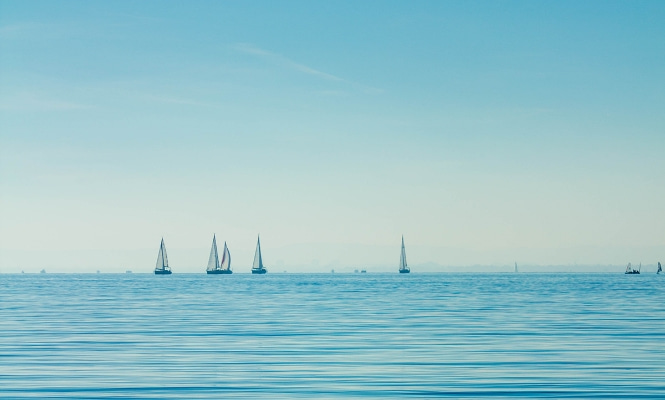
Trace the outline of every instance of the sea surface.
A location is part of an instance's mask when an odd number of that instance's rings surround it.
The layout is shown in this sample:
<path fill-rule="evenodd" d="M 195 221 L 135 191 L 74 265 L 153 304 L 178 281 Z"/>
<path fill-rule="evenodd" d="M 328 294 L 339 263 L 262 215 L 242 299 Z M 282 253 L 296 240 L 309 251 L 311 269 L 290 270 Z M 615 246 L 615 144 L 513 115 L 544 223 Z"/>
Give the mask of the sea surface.
<path fill-rule="evenodd" d="M 534 398 L 665 399 L 665 276 L 615 274 L 298 274 L 234 275 L 177 274 L 162 276 L 145 274 L 0 274 L 0 398 L 122 399 L 127 398 L 180 399 L 255 398 L 341 399 L 390 398 Z"/>

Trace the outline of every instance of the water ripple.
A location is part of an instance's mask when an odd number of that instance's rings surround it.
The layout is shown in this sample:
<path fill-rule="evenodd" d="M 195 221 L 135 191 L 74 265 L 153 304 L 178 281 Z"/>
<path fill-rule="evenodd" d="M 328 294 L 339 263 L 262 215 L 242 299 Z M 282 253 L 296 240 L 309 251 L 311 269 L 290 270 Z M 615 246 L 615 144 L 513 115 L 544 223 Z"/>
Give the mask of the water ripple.
<path fill-rule="evenodd" d="M 419 274 L 310 275 L 286 274 L 213 276 L 176 274 L 166 277 L 143 274 L 110 274 L 70 275 L 44 274 L 0 276 L 0 398 L 194 398 L 391 398 L 598 398 L 665 399 L 665 305 L 665 280 L 658 276 L 506 274 L 482 275 Z"/>

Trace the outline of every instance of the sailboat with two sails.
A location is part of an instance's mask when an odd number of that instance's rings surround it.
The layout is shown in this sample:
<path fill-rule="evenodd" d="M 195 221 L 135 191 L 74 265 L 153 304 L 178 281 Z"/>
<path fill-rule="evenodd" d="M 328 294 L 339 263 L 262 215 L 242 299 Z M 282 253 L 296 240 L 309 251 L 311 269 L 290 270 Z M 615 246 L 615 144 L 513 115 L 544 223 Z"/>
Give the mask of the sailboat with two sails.
<path fill-rule="evenodd" d="M 171 269 L 168 264 L 168 260 L 166 251 L 163 238 L 162 238 L 159 251 L 155 269 L 154 272 L 157 275 L 168 275 L 172 274 Z"/>
<path fill-rule="evenodd" d="M 257 244 L 253 265 L 251 271 L 252 274 L 263 274 L 267 273 L 267 271 L 263 265 L 262 260 L 260 245 L 260 235 L 257 239 Z"/>
<path fill-rule="evenodd" d="M 224 246 L 221 262 L 219 258 L 216 241 L 216 237 L 214 234 L 213 238 L 211 250 L 208 263 L 206 270 L 207 274 L 232 274 L 231 265 L 231 256 L 225 241 Z"/>
<path fill-rule="evenodd" d="M 405 250 L 404 239 L 402 235 L 401 251 L 399 273 L 410 273 L 410 269 L 407 265 L 406 255 Z"/>

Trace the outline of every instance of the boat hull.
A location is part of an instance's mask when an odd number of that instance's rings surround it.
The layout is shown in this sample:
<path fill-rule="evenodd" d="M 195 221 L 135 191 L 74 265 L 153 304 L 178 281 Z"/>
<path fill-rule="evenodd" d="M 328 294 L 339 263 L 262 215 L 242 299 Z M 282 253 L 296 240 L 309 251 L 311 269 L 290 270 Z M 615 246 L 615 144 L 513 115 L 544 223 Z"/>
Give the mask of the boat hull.
<path fill-rule="evenodd" d="M 410 273 L 410 269 L 400 269 L 399 272 L 400 274 L 409 273 Z"/>
<path fill-rule="evenodd" d="M 207 271 L 207 274 L 232 274 L 232 272 L 233 271 L 224 269 L 225 270 L 217 270 Z"/>
<path fill-rule="evenodd" d="M 154 271 L 155 275 L 169 275 L 173 273 L 169 270 L 156 270 Z"/>
<path fill-rule="evenodd" d="M 263 274 L 267 273 L 267 270 L 265 268 L 262 268 L 258 269 L 253 269 L 251 270 L 252 274 Z"/>
<path fill-rule="evenodd" d="M 641 272 L 637 271 L 633 270 L 635 271 L 628 271 L 624 273 L 626 274 L 641 274 L 639 273 Z"/>

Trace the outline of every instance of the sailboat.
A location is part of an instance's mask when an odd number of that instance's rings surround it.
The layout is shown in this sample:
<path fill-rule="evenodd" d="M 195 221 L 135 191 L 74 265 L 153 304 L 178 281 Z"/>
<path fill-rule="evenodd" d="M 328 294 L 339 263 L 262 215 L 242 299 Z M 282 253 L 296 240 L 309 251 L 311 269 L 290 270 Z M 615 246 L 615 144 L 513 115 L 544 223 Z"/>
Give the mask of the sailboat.
<path fill-rule="evenodd" d="M 657 274 L 660 274 L 662 271 L 661 263 L 659 261 L 658 264 Z"/>
<path fill-rule="evenodd" d="M 625 274 L 640 274 L 641 266 L 641 262 L 639 269 L 634 269 L 631 264 L 629 262 L 626 268 Z"/>
<path fill-rule="evenodd" d="M 251 272 L 253 273 L 251 274 L 264 274 L 268 271 L 264 268 L 262 261 L 261 251 L 260 246 L 260 237 L 258 237 L 254 260 Z"/>
<path fill-rule="evenodd" d="M 219 260 L 216 242 L 216 238 L 214 234 L 210 255 L 206 271 L 208 275 L 209 274 L 233 274 L 230 268 L 231 264 L 231 257 L 225 241 L 221 263 Z"/>
<path fill-rule="evenodd" d="M 518 273 L 518 267 L 516 262 L 515 261 L 515 265 L 514 272 L 517 273 Z"/>
<path fill-rule="evenodd" d="M 168 264 L 168 260 L 166 251 L 163 238 L 162 238 L 155 269 L 154 272 L 157 275 L 167 275 L 172 273 L 172 272 Z"/>
<path fill-rule="evenodd" d="M 410 269 L 407 265 L 407 264 L 404 241 L 404 240 L 402 235 L 401 253 L 400 260 L 399 273 L 410 273 Z"/>

